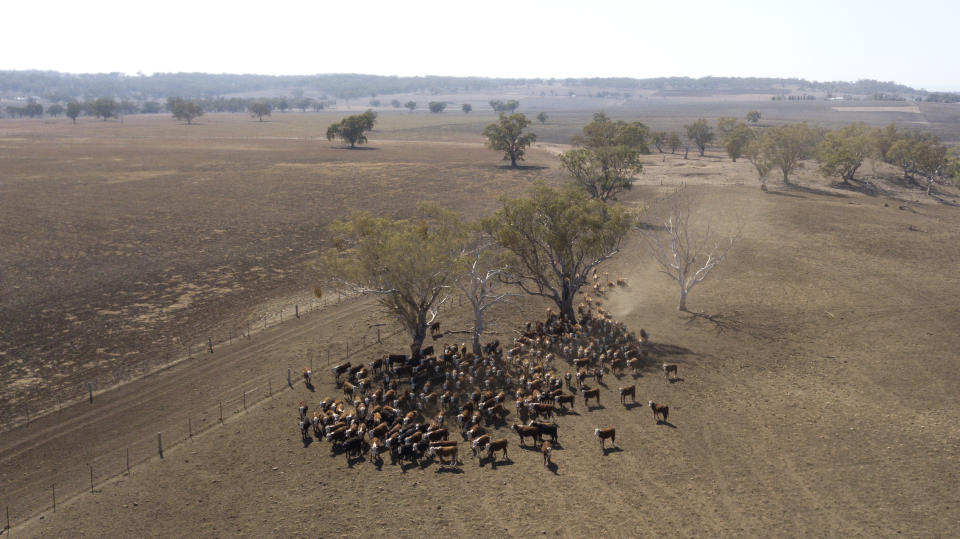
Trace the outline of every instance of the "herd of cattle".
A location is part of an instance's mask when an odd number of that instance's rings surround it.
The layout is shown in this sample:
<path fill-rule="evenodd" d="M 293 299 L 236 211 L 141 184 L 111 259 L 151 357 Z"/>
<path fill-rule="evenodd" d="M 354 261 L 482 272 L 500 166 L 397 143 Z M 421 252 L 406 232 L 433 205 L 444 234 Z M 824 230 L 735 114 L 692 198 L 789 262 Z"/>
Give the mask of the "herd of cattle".
<path fill-rule="evenodd" d="M 425 347 L 419 356 L 388 355 L 367 364 L 344 363 L 333 368 L 336 383 L 344 397 L 323 399 L 314 409 L 301 401 L 298 408 L 299 428 L 305 445 L 314 437 L 331 443 L 332 451 L 342 451 L 348 460 L 368 454 L 371 460 L 379 465 L 388 454 L 392 464 L 436 459 L 443 465 L 461 464 L 460 442 L 451 438 L 455 428 L 473 458 L 496 463 L 498 455 L 507 460 L 508 439 L 496 437 L 496 429 L 506 426 L 506 418 L 513 412 L 521 422 L 511 424 L 522 448 L 528 438 L 541 450 L 545 466 L 550 466 L 553 447 L 558 444 L 559 425 L 553 419 L 574 406 L 577 389 L 588 406 L 591 399 L 599 405 L 600 389 L 586 386 L 588 377 L 601 384 L 605 371 L 620 375 L 628 368 L 637 373 L 643 361 L 649 358 L 648 335 L 641 328 L 639 338 L 602 308 L 581 303 L 576 320 L 566 320 L 550 310 L 545 322 L 529 323 L 507 350 L 497 340 L 485 345 L 480 356 L 468 351 L 466 346 Z M 615 427 L 596 428 L 594 434 L 603 449 L 607 440 L 616 444 Z M 667 422 L 668 406 L 649 401 L 656 422 Z M 620 402 L 635 401 L 636 386 L 619 387 Z M 677 377 L 677 365 L 663 364 L 666 378 Z M 304 368 L 304 382 L 311 388 L 313 372 Z M 571 367 L 562 374 L 557 368 L 562 362 Z"/>

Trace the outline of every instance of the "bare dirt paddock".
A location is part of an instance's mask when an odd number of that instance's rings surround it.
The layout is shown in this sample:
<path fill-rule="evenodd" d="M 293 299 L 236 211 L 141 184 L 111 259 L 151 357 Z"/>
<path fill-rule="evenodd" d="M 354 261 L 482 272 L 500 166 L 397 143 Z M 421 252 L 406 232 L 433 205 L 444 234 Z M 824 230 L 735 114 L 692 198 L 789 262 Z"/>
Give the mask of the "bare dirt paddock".
<path fill-rule="evenodd" d="M 366 458 L 348 463 L 323 440 L 305 446 L 296 427 L 296 403 L 340 395 L 319 352 L 329 346 L 340 351 L 371 327 L 384 327 L 384 340 L 351 357 L 360 361 L 407 347 L 368 300 L 352 299 L 273 327 L 129 384 L 0 435 L 0 506 L 10 508 L 14 536 L 400 536 L 493 534 L 587 536 L 952 536 L 960 526 L 960 379 L 958 360 L 960 316 L 960 216 L 956 208 L 924 197 L 880 172 L 872 180 L 887 188 L 883 197 L 836 189 L 807 171 L 796 189 L 772 184 L 770 194 L 761 193 L 747 163 L 732 163 L 710 154 L 705 159 L 652 155 L 638 184 L 622 201 L 633 207 L 650 204 L 685 182 L 719 229 L 743 228 L 742 239 L 729 260 L 689 296 L 689 306 L 711 317 L 678 314 L 676 289 L 657 272 L 638 237 L 629 236 L 620 255 L 602 269 L 631 283 L 602 301 L 632 329 L 646 328 L 656 346 L 653 362 L 676 362 L 682 381 L 670 384 L 654 366 L 638 377 L 606 375 L 599 405 L 586 408 L 578 395 L 573 413 L 559 417 L 560 441 L 551 470 L 505 426 L 496 435 L 510 440 L 508 459 L 478 464 L 461 443 L 461 467 L 376 465 Z M 390 153 L 385 140 L 378 151 L 330 152 L 330 159 L 356 160 L 357 171 L 374 169 L 374 159 L 394 159 L 383 169 L 403 171 L 400 188 L 383 179 L 395 200 L 384 202 L 353 183 L 350 193 L 372 207 L 399 210 L 411 202 L 403 193 L 434 194 L 462 210 L 492 208 L 500 192 L 517 193 L 537 174 L 558 181 L 553 169 L 504 172 L 479 145 L 433 145 L 424 154 Z M 548 305 L 525 298 L 493 313 L 501 340 L 527 320 L 542 317 Z M 291 173 L 254 195 L 294 197 L 312 175 Z M 315 393 L 300 384 L 284 390 L 287 368 L 299 371 L 311 357 L 316 362 Z M 617 427 L 617 447 L 603 453 L 592 431 L 603 426 Z M 655 424 L 646 400 L 669 404 L 671 426 Z M 465 329 L 467 314 L 454 304 L 442 320 L 446 329 Z M 617 386 L 636 384 L 638 407 L 618 403 Z M 223 194 L 245 189 L 250 176 L 220 180 Z M 479 188 L 466 181 L 441 188 L 440 177 L 473 178 L 488 172 Z M 275 161 L 310 170 L 313 165 L 291 151 Z M 261 172 L 248 145 L 235 158 Z M 537 152 L 531 163 L 555 166 L 550 154 Z M 88 463 L 94 464 L 95 492 L 89 494 Z M 125 476 L 125 449 L 131 447 L 132 474 Z M 163 433 L 164 459 L 157 457 L 156 433 Z M 51 512 L 52 485 L 57 484 L 57 511 Z M 218 401 L 224 402 L 224 425 L 218 423 Z M 330 180 L 331 193 L 348 187 Z M 202 312 L 182 323 L 203 322 Z M 180 242 L 197 241 L 179 232 Z"/>

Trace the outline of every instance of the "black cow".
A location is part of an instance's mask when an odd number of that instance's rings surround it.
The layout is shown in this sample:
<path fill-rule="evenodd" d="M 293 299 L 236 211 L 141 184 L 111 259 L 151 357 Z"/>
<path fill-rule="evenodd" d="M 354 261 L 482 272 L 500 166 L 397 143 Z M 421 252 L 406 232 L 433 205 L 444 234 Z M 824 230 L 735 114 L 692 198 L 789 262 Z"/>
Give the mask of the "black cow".
<path fill-rule="evenodd" d="M 543 435 L 549 435 L 552 442 L 557 442 L 558 436 L 558 426 L 555 422 L 550 424 L 531 421 L 529 425 L 537 428 L 538 432 L 538 442 L 541 440 Z"/>

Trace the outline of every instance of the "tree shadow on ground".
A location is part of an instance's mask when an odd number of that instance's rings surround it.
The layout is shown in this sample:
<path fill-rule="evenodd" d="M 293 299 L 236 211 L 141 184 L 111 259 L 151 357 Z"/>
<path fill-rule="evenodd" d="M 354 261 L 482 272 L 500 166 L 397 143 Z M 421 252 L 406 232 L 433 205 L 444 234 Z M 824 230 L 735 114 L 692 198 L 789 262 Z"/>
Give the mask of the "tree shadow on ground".
<path fill-rule="evenodd" d="M 515 167 L 508 165 L 499 165 L 495 167 L 502 170 L 527 171 L 536 171 L 545 170 L 550 167 L 539 165 L 519 165 Z"/>
<path fill-rule="evenodd" d="M 744 332 L 744 323 L 730 315 L 722 313 L 711 314 L 700 312 L 695 312 L 687 311 L 688 317 L 686 324 L 690 325 L 701 319 L 702 320 L 711 323 L 716 329 L 718 334 L 722 334 L 727 331 L 740 332 Z"/>

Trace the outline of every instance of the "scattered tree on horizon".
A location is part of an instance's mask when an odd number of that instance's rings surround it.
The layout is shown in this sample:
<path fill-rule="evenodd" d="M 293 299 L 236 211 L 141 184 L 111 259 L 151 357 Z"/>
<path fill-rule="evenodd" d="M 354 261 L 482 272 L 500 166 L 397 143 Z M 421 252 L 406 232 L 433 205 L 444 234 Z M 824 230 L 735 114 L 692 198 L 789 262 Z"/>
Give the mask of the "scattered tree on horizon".
<path fill-rule="evenodd" d="M 519 106 L 519 101 L 511 99 L 507 101 L 497 100 L 491 100 L 489 103 L 491 107 L 495 112 L 500 113 L 506 113 L 513 114 Z"/>
<path fill-rule="evenodd" d="M 63 106 L 57 103 L 48 106 L 46 113 L 53 117 L 56 117 L 65 112 L 65 110 Z"/>
<path fill-rule="evenodd" d="M 260 101 L 249 104 L 249 110 L 252 117 L 257 117 L 258 121 L 262 122 L 264 116 L 270 116 L 272 112 L 272 107 L 270 103 L 265 101 Z"/>
<path fill-rule="evenodd" d="M 753 124 L 757 124 L 761 118 L 761 113 L 755 110 L 747 113 L 746 118 L 748 122 Z"/>
<path fill-rule="evenodd" d="M 362 114 L 349 116 L 339 122 L 329 126 L 326 135 L 328 141 L 335 139 L 339 139 L 350 144 L 350 148 L 355 148 L 356 144 L 363 144 L 367 142 L 366 132 L 372 130 L 375 124 L 377 114 L 373 110 L 369 109 Z"/>
<path fill-rule="evenodd" d="M 472 105 L 468 103 L 466 103 L 462 105 L 461 109 L 465 114 L 469 114 L 473 109 Z"/>
<path fill-rule="evenodd" d="M 192 120 L 204 114 L 202 106 L 194 102 L 175 97 L 176 98 L 168 98 L 168 106 L 174 118 L 178 120 L 186 121 L 188 125 L 192 124 Z"/>
<path fill-rule="evenodd" d="M 768 192 L 767 182 L 770 172 L 773 170 L 774 166 L 771 156 L 773 152 L 770 146 L 772 142 L 771 138 L 762 136 L 754 136 L 744 151 L 744 155 L 753 166 L 757 172 L 759 181 L 761 182 L 761 191 Z"/>
<path fill-rule="evenodd" d="M 720 135 L 720 141 L 729 157 L 735 162 L 744 152 L 747 146 L 754 137 L 756 133 L 744 123 L 740 122 L 735 118 L 720 118 L 718 122 L 717 130 Z"/>
<path fill-rule="evenodd" d="M 536 117 L 536 118 L 542 125 L 546 123 L 548 116 L 545 112 L 540 112 Z"/>
<path fill-rule="evenodd" d="M 586 192 L 572 185 L 554 189 L 538 181 L 532 188 L 528 197 L 513 199 L 503 199 L 503 207 L 494 214 L 482 221 L 483 229 L 506 251 L 505 262 L 508 269 L 503 278 L 505 282 L 519 286 L 525 293 L 547 298 L 554 302 L 566 320 L 575 320 L 573 305 L 575 295 L 588 280 L 590 271 L 603 261 L 609 259 L 619 252 L 621 242 L 629 227 L 630 216 L 620 204 L 609 205 L 588 196 Z"/>
<path fill-rule="evenodd" d="M 504 113 L 501 113 L 497 122 L 488 125 L 484 130 L 483 134 L 487 139 L 487 146 L 491 149 L 504 152 L 504 160 L 511 160 L 511 168 L 516 168 L 518 161 L 524 160 L 525 148 L 536 141 L 536 133 L 523 133 L 523 130 L 531 124 L 530 120 L 522 113 L 515 113 L 508 116 Z"/>
<path fill-rule="evenodd" d="M 700 156 L 704 156 L 706 145 L 713 141 L 715 137 L 713 130 L 702 117 L 692 124 L 685 126 L 687 136 L 698 148 Z"/>
<path fill-rule="evenodd" d="M 926 195 L 930 195 L 937 178 L 944 172 L 949 176 L 951 172 L 947 158 L 947 148 L 941 144 L 938 137 L 931 133 L 909 133 L 901 136 L 899 140 L 893 144 L 888 153 L 891 162 L 900 167 L 904 172 L 904 178 L 915 182 L 914 176 L 919 176 L 925 180 Z"/>
<path fill-rule="evenodd" d="M 75 125 L 77 118 L 80 114 L 82 110 L 82 106 L 79 102 L 75 101 L 70 101 L 67 105 L 66 110 L 66 114 L 72 121 Z"/>
<path fill-rule="evenodd" d="M 416 102 L 411 100 L 404 104 L 404 108 L 405 106 L 411 113 L 415 110 L 417 106 Z"/>
<path fill-rule="evenodd" d="M 437 114 L 443 112 L 447 106 L 447 102 L 441 102 L 433 101 L 428 103 L 428 107 L 431 113 Z"/>
<path fill-rule="evenodd" d="M 118 103 L 112 98 L 99 98 L 92 102 L 91 107 L 92 112 L 96 117 L 101 118 L 105 121 L 108 119 L 117 115 Z"/>
<path fill-rule="evenodd" d="M 665 153 L 663 149 L 668 139 L 668 134 L 664 131 L 659 131 L 651 133 L 651 141 L 659 153 Z"/>

